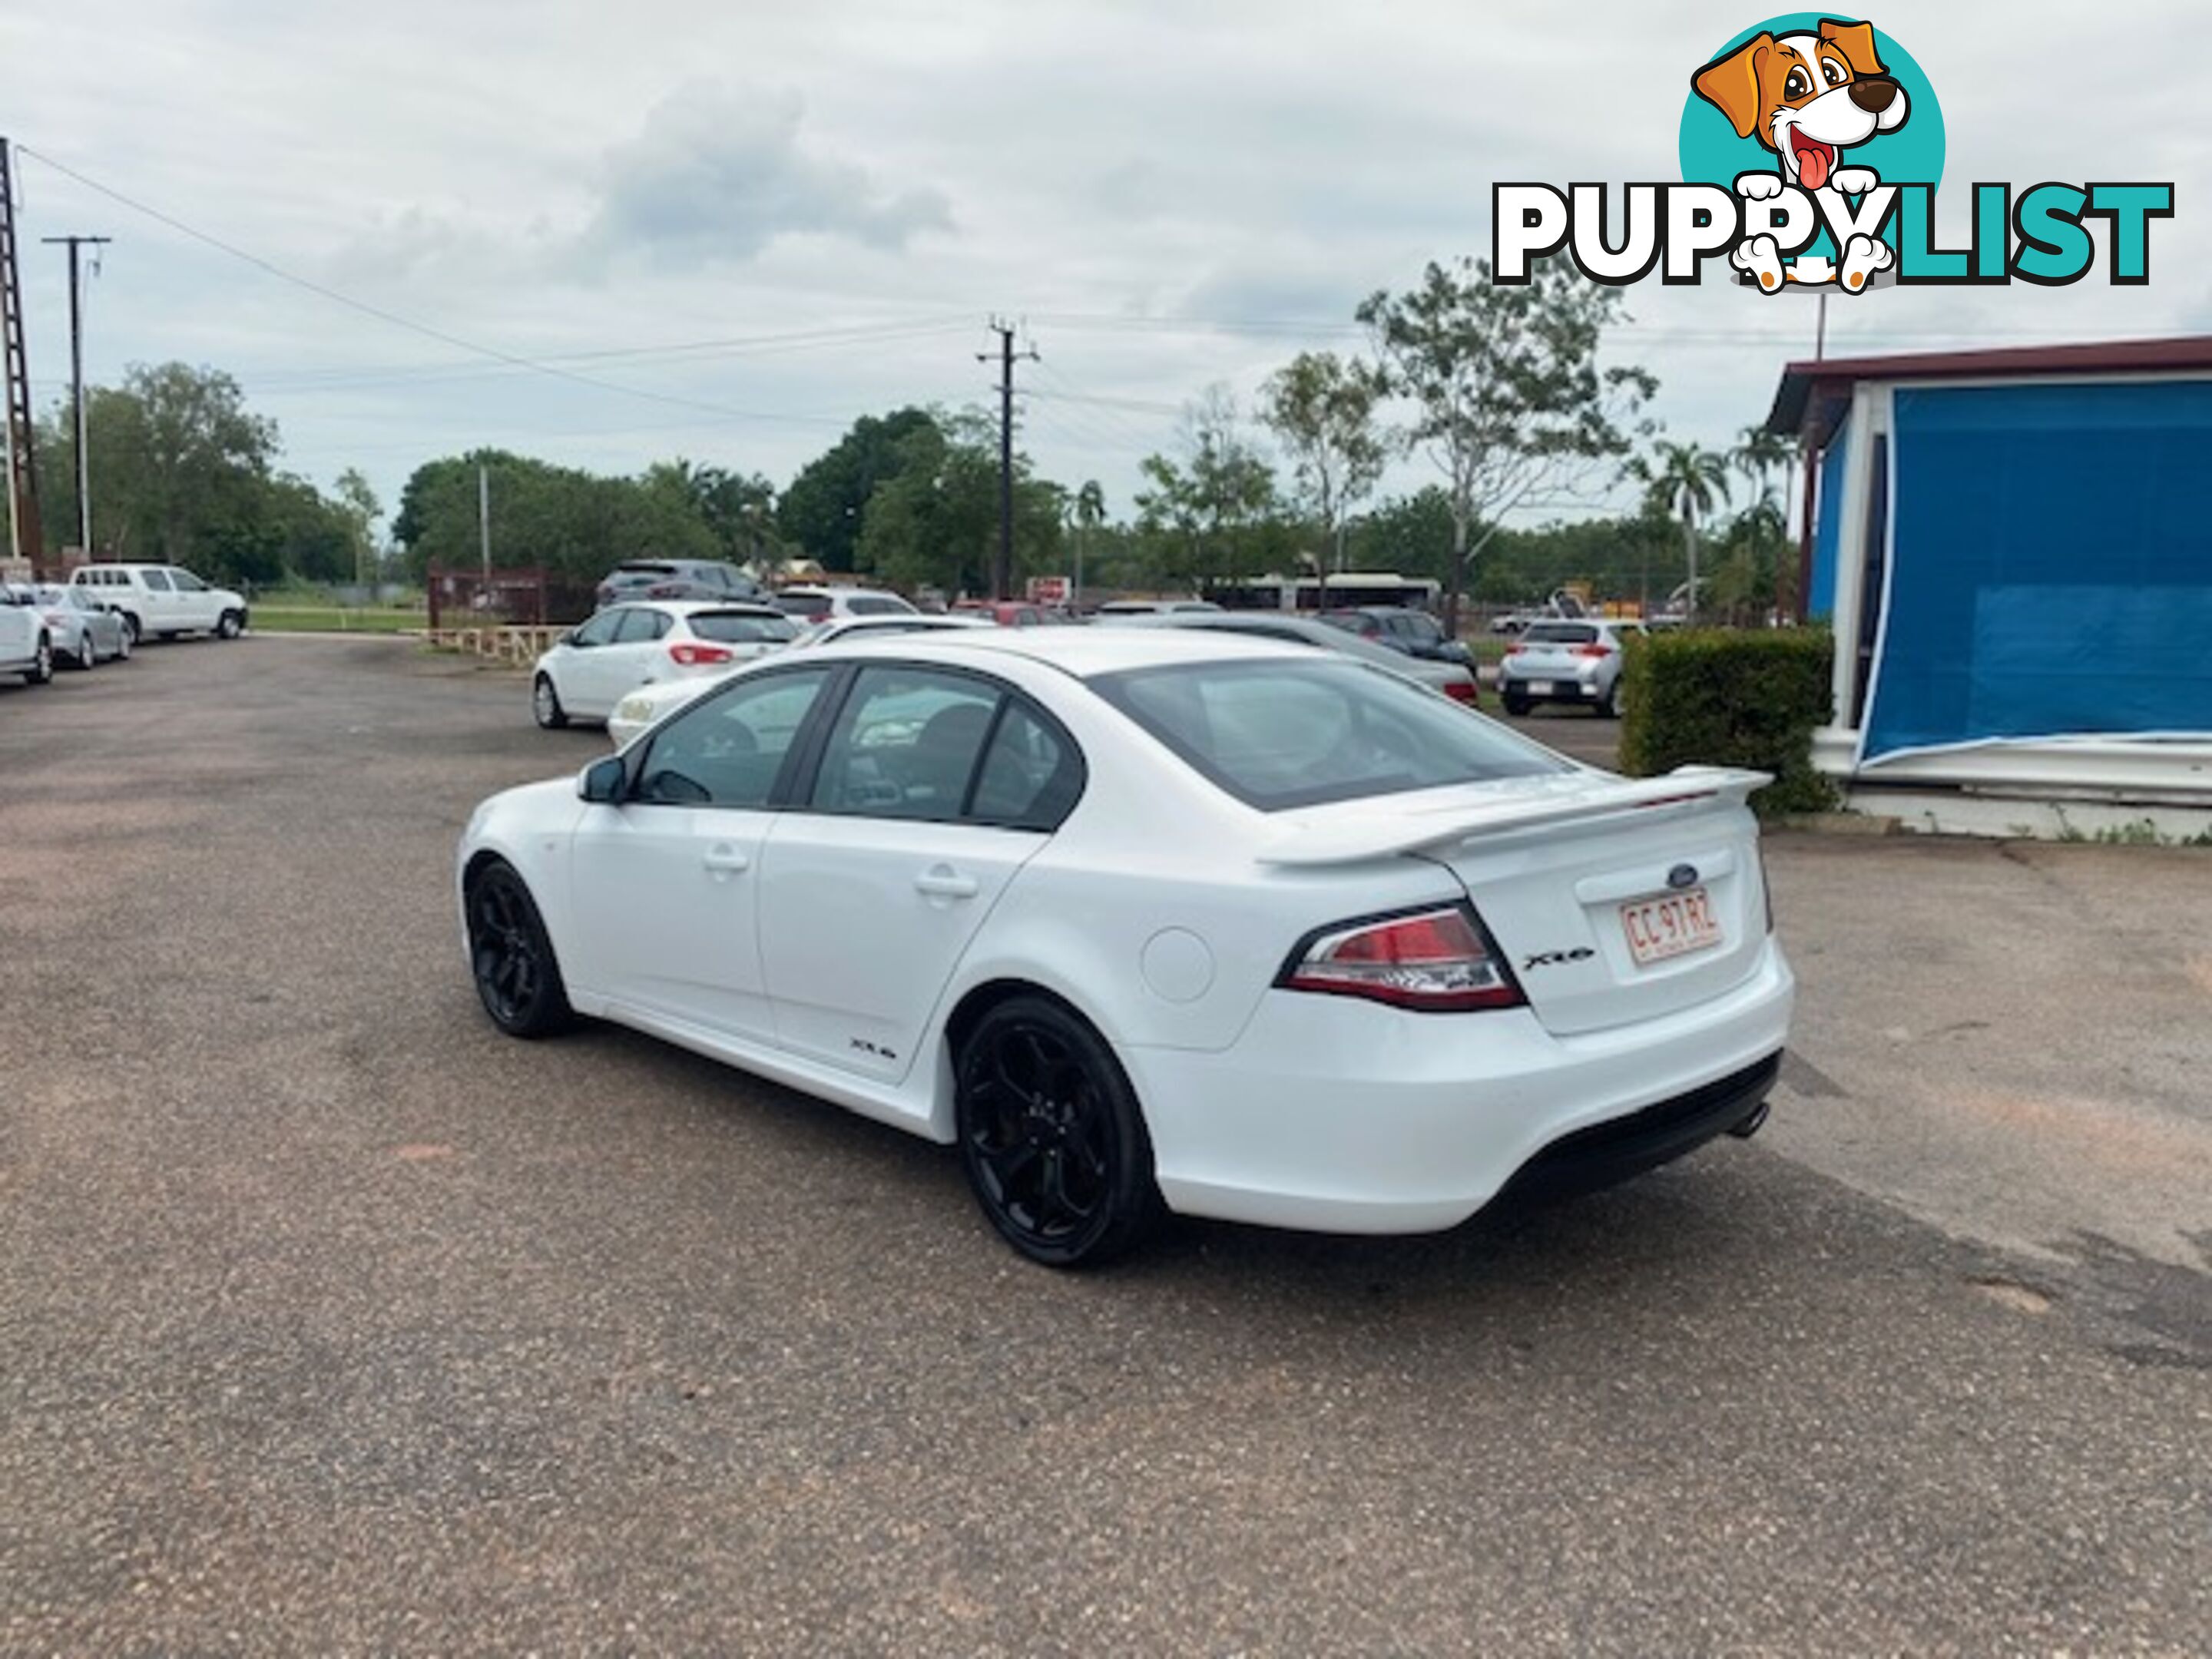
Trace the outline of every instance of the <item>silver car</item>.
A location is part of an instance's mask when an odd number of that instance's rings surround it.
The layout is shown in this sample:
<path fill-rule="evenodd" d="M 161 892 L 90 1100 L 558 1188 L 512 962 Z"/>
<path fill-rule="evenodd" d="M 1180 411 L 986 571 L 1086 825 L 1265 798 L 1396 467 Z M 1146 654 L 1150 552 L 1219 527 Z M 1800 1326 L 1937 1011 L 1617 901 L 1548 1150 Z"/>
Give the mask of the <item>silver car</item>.
<path fill-rule="evenodd" d="M 131 633 L 123 617 L 102 607 L 88 589 L 58 584 L 10 584 L 10 592 L 16 603 L 37 611 L 45 621 L 55 657 L 87 671 L 102 660 L 127 660 L 131 653 Z"/>
<path fill-rule="evenodd" d="M 1593 707 L 1601 717 L 1613 717 L 1619 713 L 1618 691 L 1626 637 L 1644 634 L 1643 624 L 1632 619 L 1588 618 L 1530 622 L 1500 664 L 1498 690 L 1507 714 L 1522 715 L 1540 703 L 1574 703 Z"/>
<path fill-rule="evenodd" d="M 1479 705 L 1478 684 L 1473 668 L 1462 663 L 1413 657 L 1308 615 L 1278 611 L 1186 611 L 1110 615 L 1101 610 L 1099 623 L 1122 626 L 1193 628 L 1297 642 L 1351 656 L 1425 685 L 1470 708 Z"/>

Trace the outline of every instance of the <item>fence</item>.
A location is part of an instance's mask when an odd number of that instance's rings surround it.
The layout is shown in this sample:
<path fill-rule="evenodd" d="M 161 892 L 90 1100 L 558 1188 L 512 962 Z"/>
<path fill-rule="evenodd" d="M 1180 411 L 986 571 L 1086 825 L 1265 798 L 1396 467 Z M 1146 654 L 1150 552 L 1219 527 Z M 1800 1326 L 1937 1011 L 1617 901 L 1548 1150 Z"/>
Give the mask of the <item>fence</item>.
<path fill-rule="evenodd" d="M 538 566 L 483 569 L 432 567 L 427 573 L 428 623 L 434 638 L 442 629 L 476 629 L 507 627 L 556 629 L 582 621 L 593 609 L 594 597 L 592 585 Z"/>

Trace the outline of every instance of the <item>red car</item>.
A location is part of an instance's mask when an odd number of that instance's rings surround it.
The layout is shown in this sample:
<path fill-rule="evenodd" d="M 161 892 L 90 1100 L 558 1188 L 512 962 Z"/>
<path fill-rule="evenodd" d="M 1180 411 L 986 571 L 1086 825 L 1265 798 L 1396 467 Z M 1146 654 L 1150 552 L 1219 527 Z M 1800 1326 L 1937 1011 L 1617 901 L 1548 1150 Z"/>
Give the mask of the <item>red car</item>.
<path fill-rule="evenodd" d="M 951 614 L 985 618 L 1001 626 L 1022 628 L 1047 625 L 1051 619 L 1041 607 L 1026 602 L 966 600 L 955 603 L 951 608 Z"/>

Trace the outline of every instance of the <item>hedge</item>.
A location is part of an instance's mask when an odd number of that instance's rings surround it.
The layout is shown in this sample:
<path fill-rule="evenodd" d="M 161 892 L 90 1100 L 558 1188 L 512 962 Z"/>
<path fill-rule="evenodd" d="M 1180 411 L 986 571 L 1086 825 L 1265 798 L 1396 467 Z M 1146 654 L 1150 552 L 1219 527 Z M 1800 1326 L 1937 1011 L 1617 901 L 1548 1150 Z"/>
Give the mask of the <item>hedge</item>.
<path fill-rule="evenodd" d="M 1624 670 L 1621 765 L 1632 775 L 1654 775 L 1688 763 L 1736 766 L 1770 772 L 1778 781 L 1751 798 L 1761 816 L 1826 811 L 1838 804 L 1835 786 L 1811 766 L 1811 733 L 1830 720 L 1832 638 L 1826 629 L 1671 631 L 1631 641 Z"/>

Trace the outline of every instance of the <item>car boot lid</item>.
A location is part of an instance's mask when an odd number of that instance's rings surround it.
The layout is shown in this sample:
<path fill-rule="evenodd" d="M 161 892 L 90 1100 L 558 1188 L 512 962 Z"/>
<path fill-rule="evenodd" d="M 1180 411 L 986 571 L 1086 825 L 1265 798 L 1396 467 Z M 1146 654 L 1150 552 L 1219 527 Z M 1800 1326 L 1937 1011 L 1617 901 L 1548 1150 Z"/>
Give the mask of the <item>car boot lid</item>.
<path fill-rule="evenodd" d="M 1772 781 L 1770 774 L 1740 769 L 1686 765 L 1660 776 L 1631 780 L 1593 770 L 1537 777 L 1509 779 L 1422 792 L 1419 797 L 1387 796 L 1284 812 L 1255 855 L 1260 863 L 1279 866 L 1315 866 L 1353 863 L 1419 852 L 1442 852 L 1469 841 L 1599 821 L 1678 806 L 1741 805 L 1752 792 Z"/>

